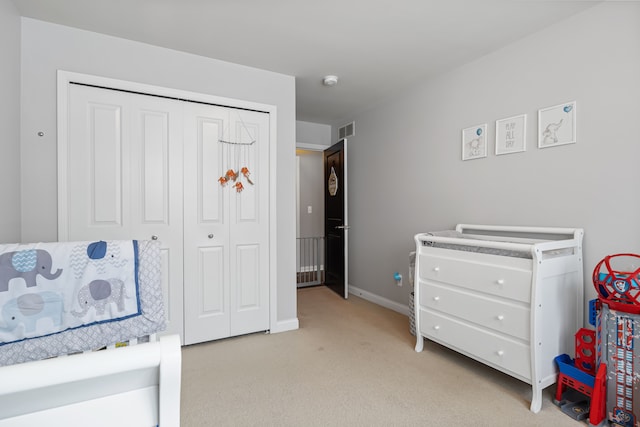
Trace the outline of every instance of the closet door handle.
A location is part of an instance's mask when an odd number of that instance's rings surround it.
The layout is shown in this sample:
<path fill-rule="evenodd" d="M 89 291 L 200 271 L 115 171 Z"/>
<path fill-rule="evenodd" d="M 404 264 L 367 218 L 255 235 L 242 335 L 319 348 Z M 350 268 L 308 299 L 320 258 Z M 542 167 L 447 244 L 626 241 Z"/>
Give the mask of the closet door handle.
<path fill-rule="evenodd" d="M 156 235 L 152 235 L 151 238 L 153 240 L 158 240 L 158 236 Z"/>
<path fill-rule="evenodd" d="M 214 238 L 214 234 L 210 233 L 212 234 L 208 234 L 208 238 L 210 239 L 213 239 Z"/>

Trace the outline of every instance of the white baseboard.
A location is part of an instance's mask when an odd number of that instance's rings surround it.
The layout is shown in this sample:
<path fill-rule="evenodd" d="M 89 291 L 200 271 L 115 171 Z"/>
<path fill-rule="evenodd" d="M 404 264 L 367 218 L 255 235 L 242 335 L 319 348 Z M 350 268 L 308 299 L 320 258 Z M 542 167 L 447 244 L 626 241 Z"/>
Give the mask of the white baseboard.
<path fill-rule="evenodd" d="M 372 293 L 358 288 L 349 284 L 349 294 L 357 296 L 374 303 L 402 314 L 408 316 L 409 316 L 409 309 L 408 305 L 404 305 Z"/>
<path fill-rule="evenodd" d="M 299 322 L 297 318 L 293 318 L 295 319 L 290 319 L 283 321 L 277 321 L 275 327 L 270 330 L 270 333 L 277 333 L 300 329 L 299 328 Z"/>

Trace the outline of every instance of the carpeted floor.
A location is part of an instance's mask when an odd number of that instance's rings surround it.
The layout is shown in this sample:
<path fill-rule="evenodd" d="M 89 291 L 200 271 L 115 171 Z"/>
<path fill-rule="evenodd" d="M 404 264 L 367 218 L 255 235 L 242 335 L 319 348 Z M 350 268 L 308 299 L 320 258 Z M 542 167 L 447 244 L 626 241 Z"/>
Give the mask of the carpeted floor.
<path fill-rule="evenodd" d="M 182 404 L 182 426 L 513 426 L 586 426 L 561 412 L 552 402 L 555 385 L 544 390 L 542 411 L 536 415 L 529 411 L 531 389 L 528 385 L 429 341 L 421 354 L 414 351 L 415 339 L 410 333 L 407 317 L 354 296 L 345 301 L 324 287 L 298 289 L 298 306 L 299 330 L 276 334 L 255 334 L 213 342 L 183 347 Z"/>

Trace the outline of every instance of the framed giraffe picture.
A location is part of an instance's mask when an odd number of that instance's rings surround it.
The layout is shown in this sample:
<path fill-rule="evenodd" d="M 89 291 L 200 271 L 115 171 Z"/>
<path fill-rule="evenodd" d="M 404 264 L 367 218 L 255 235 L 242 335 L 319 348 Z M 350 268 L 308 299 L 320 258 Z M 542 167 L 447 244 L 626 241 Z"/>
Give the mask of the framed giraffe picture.
<path fill-rule="evenodd" d="M 546 148 L 575 143 L 576 139 L 576 102 L 573 101 L 538 110 L 538 148 Z"/>

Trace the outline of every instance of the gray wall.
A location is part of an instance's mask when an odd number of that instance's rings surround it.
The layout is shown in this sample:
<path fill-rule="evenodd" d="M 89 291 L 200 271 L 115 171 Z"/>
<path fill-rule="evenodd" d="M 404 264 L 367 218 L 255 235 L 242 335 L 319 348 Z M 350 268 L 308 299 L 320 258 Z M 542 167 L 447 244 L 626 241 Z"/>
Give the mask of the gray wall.
<path fill-rule="evenodd" d="M 21 20 L 17 10 L 11 0 L 0 0 L 0 50 L 2 57 L 0 64 L 0 115 L 0 128 L 2 132 L 0 139 L 0 182 L 4 183 L 0 187 L 0 242 L 20 242 L 20 92 L 20 24 Z"/>
<path fill-rule="evenodd" d="M 585 228 L 584 255 L 586 297 L 595 297 L 590 275 L 597 262 L 609 253 L 640 252 L 640 145 L 638 129 L 640 110 L 640 4 L 628 2 L 606 2 L 466 65 L 429 80 L 379 107 L 354 116 L 358 131 L 349 141 L 350 284 L 389 300 L 406 305 L 410 287 L 395 287 L 392 276 L 396 270 L 408 275 L 408 252 L 414 249 L 412 237 L 418 232 L 451 228 L 459 223 L 578 227 Z M 577 144 L 537 149 L 537 109 L 575 100 L 577 104 Z M 495 120 L 527 113 L 526 153 L 494 156 Z M 461 129 L 488 122 L 489 156 L 483 159 L 461 162 Z"/>
<path fill-rule="evenodd" d="M 296 323 L 295 238 L 295 82 L 293 77 L 242 66 L 99 34 L 48 23 L 23 17 L 22 24 L 22 133 L 21 143 L 22 165 L 22 241 L 55 241 L 57 236 L 56 149 L 56 73 L 59 69 L 244 100 L 277 106 L 277 270 L 277 287 L 278 321 Z M 39 130 L 45 133 L 44 137 L 37 137 Z"/>
<path fill-rule="evenodd" d="M 302 121 L 296 121 L 296 138 L 297 146 L 304 148 L 304 146 L 320 146 L 314 148 L 322 149 L 331 145 L 331 132 L 332 130 L 330 125 L 313 123 Z"/>
<path fill-rule="evenodd" d="M 300 121 L 296 121 L 296 145 L 299 149 L 295 151 L 299 162 L 298 193 L 298 224 L 297 237 L 315 237 L 324 235 L 323 155 L 322 151 L 331 145 L 331 125 Z M 308 206 L 312 206 L 312 213 L 308 214 Z"/>
<path fill-rule="evenodd" d="M 323 155 L 323 151 L 296 150 L 296 154 L 299 160 L 298 198 L 299 210 L 299 225 L 297 237 L 315 237 L 324 236 L 324 188 L 323 184 L 324 180 Z M 312 209 L 312 213 L 307 212 L 310 205 Z"/>

